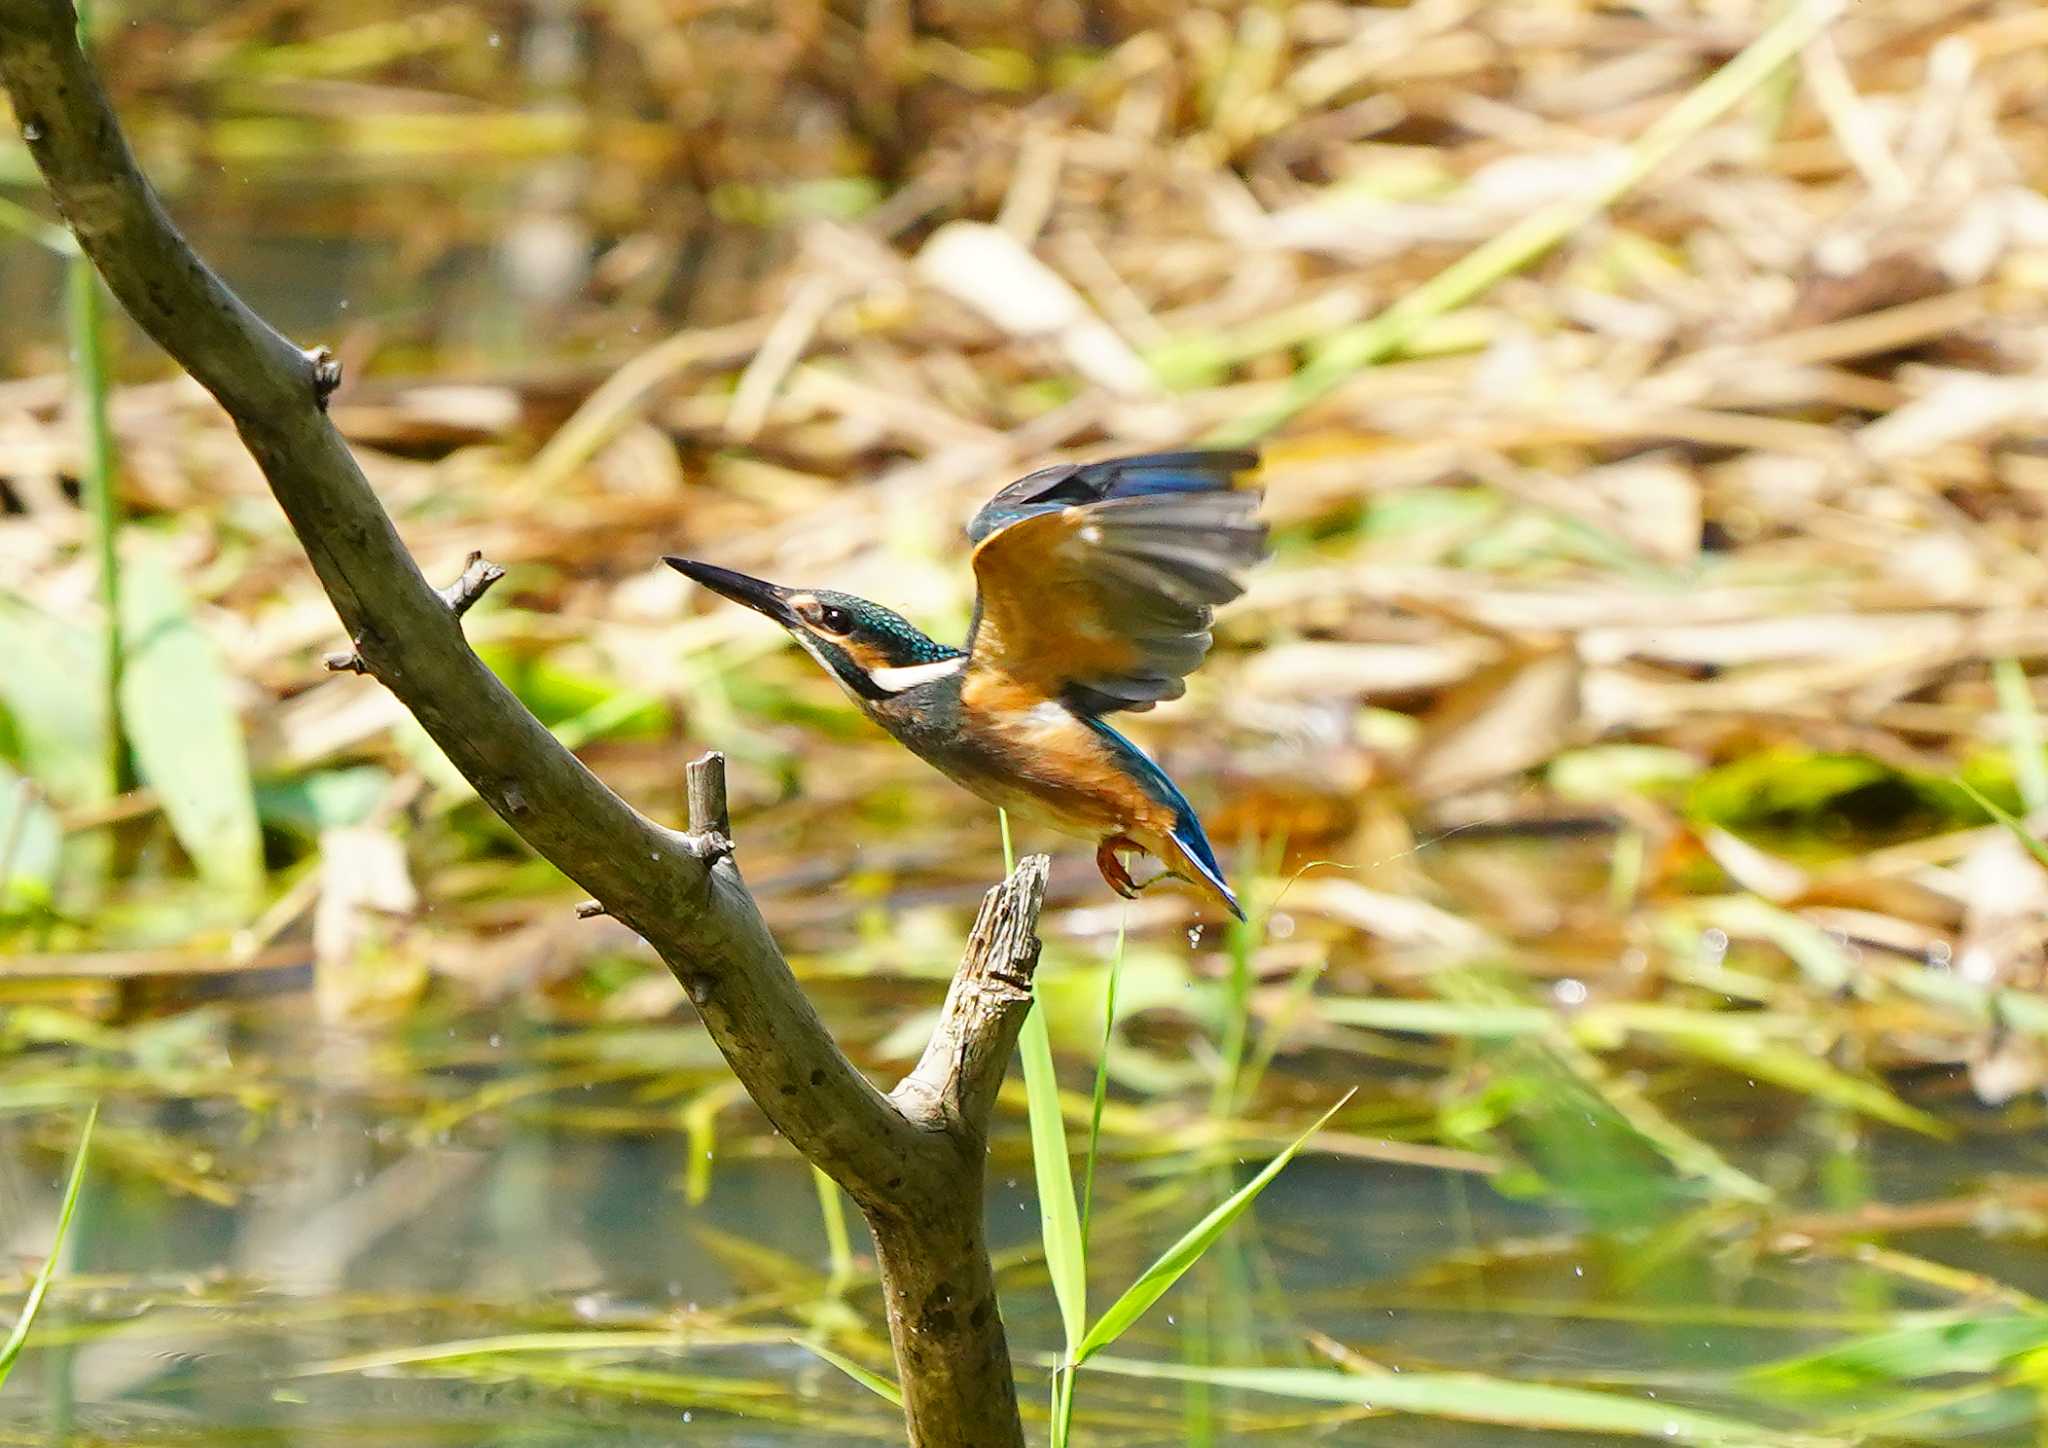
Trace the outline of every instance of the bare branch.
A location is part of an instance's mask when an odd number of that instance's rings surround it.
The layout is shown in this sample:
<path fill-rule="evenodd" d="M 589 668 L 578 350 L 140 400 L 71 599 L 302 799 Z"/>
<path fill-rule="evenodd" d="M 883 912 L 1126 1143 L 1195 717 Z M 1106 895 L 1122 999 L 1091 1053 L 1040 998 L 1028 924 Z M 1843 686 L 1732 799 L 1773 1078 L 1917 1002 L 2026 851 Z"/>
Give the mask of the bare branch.
<path fill-rule="evenodd" d="M 67 0 L 0 0 L 0 72 L 23 136 L 59 210 L 116 296 L 146 332 L 217 398 L 262 469 L 365 666 L 404 703 L 490 807 L 535 849 L 652 944 L 685 988 L 741 1082 L 791 1142 L 866 1202 L 885 1196 L 890 1181 L 937 1193 L 953 1170 L 921 1146 L 924 1138 L 840 1052 L 778 952 L 731 859 L 641 816 L 590 773 L 480 661 L 462 636 L 455 604 L 481 592 L 481 575 L 453 599 L 428 585 L 322 407 L 340 375 L 330 355 L 298 349 L 259 318 L 193 254 L 139 171 L 97 79 L 75 42 L 75 17 Z"/>
<path fill-rule="evenodd" d="M 464 571 L 454 583 L 437 592 L 453 617 L 460 618 L 497 582 L 506 575 L 502 567 L 485 560 L 480 551 L 472 551 L 467 557 Z M 329 672 L 369 673 L 370 669 L 359 650 L 330 654 L 323 661 Z"/>
<path fill-rule="evenodd" d="M 953 1131 L 976 1146 L 986 1138 L 988 1120 L 1030 1004 L 1040 945 L 1035 932 L 1050 866 L 1047 855 L 1026 856 L 1009 879 L 986 895 L 937 1025 L 916 1068 L 891 1092 L 891 1099 L 910 1120 Z"/>
<path fill-rule="evenodd" d="M 139 171 L 97 80 L 79 49 L 69 0 L 0 0 L 0 75 L 30 151 L 79 243 L 136 322 L 218 399 L 262 470 L 356 648 L 329 666 L 372 674 L 398 697 L 493 810 L 537 852 L 592 894 L 577 915 L 611 914 L 650 942 L 698 1009 L 709 1033 L 752 1098 L 795 1147 L 853 1194 L 874 1234 L 914 1448 L 1022 1448 L 1023 1440 L 982 1218 L 987 1117 L 1028 1005 L 1047 861 L 1033 856 L 988 898 L 930 1049 L 893 1098 L 884 1096 L 839 1051 L 770 936 L 733 857 L 721 755 L 689 766 L 690 832 L 679 834 L 641 816 L 588 771 L 475 656 L 459 618 L 502 573 L 477 555 L 449 590 L 428 586 L 324 410 L 342 374 L 326 349 L 302 352 L 257 317 L 190 251 Z"/>

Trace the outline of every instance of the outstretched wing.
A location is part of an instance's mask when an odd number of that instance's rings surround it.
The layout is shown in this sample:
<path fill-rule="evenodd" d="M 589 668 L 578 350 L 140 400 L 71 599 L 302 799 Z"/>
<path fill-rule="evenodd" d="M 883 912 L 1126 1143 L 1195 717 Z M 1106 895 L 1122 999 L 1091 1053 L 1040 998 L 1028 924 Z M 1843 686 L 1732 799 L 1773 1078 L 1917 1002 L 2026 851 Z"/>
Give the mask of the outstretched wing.
<path fill-rule="evenodd" d="M 1007 679 L 1037 697 L 1060 698 L 1086 714 L 1145 709 L 1184 693 L 1184 677 L 1199 665 L 1211 644 L 1212 609 L 1243 592 L 1236 576 L 1265 552 L 1266 530 L 1255 518 L 1259 494 L 1234 487 L 1236 476 L 1257 466 L 1256 453 L 1229 451 L 1155 454 L 1044 469 L 1004 488 L 969 523 L 979 594 L 968 647 L 970 674 Z"/>

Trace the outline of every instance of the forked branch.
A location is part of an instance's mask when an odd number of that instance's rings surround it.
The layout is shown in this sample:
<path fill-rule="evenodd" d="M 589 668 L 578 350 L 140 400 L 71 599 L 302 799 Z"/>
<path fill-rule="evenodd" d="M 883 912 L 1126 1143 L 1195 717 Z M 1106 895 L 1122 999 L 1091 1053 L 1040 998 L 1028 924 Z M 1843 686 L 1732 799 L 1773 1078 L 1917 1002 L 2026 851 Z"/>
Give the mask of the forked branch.
<path fill-rule="evenodd" d="M 652 945 L 683 986 L 733 1070 L 776 1127 L 853 1195 L 875 1226 L 914 1442 L 921 1447 L 1022 1444 L 979 1223 L 986 1118 L 1026 1006 L 1045 862 L 1032 859 L 990 897 L 934 1047 L 893 1098 L 885 1096 L 841 1053 L 782 958 L 741 878 L 727 838 L 722 760 L 691 767 L 692 830 L 674 832 L 642 816 L 584 768 L 480 661 L 461 633 L 460 616 L 501 573 L 478 556 L 447 591 L 427 584 L 325 411 L 340 372 L 325 349 L 302 351 L 266 324 L 207 268 L 177 231 L 139 170 L 77 38 L 69 0 L 0 0 L 0 72 L 23 137 L 63 217 L 117 298 L 147 333 L 217 398 L 262 470 L 355 646 L 329 666 L 374 676 L 399 698 L 488 804 L 523 840 Z"/>

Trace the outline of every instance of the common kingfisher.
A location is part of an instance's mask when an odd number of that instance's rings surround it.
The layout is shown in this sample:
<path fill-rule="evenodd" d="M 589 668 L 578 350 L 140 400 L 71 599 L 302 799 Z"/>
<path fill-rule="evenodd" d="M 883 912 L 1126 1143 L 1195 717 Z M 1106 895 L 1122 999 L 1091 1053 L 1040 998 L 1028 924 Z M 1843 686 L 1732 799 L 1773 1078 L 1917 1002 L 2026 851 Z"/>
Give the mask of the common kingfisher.
<path fill-rule="evenodd" d="M 1150 853 L 1172 874 L 1244 919 L 1195 811 L 1162 769 L 1104 719 L 1178 697 L 1210 647 L 1213 608 L 1243 592 L 1237 575 L 1266 552 L 1266 528 L 1254 518 L 1260 496 L 1237 479 L 1258 464 L 1255 452 L 1188 450 L 1049 467 L 1002 488 L 967 525 L 978 592 L 964 649 L 941 644 L 883 605 L 833 590 L 781 586 L 700 561 L 670 556 L 664 561 L 708 589 L 777 621 L 839 682 L 861 711 L 911 751 L 978 796 L 1010 812 L 1098 842 L 1096 862 L 1108 885 L 1128 899 L 1138 890 L 1119 852 Z"/>

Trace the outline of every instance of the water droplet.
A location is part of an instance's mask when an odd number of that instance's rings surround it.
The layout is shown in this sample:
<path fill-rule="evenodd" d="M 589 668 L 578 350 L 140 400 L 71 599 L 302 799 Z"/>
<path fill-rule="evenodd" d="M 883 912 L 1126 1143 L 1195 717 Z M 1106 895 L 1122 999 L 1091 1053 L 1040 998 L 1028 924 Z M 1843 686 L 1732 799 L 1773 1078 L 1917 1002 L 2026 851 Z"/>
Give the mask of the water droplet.
<path fill-rule="evenodd" d="M 1938 968 L 1947 968 L 1952 964 L 1953 952 L 1951 944 L 1945 940 L 1936 940 L 1927 947 L 1926 956 L 1929 965 Z"/>
<path fill-rule="evenodd" d="M 21 133 L 25 141 L 32 143 L 40 140 L 44 134 L 41 126 L 33 121 L 23 124 Z"/>
<path fill-rule="evenodd" d="M 492 48 L 499 48 L 502 44 L 502 37 L 499 32 L 493 31 L 488 35 L 487 40 L 488 45 Z"/>
<path fill-rule="evenodd" d="M 1584 1004 L 1588 997 L 1588 989 L 1584 982 L 1574 978 L 1564 978 L 1556 982 L 1553 987 L 1553 995 L 1559 1004 L 1567 1006 L 1576 1006 Z"/>
<path fill-rule="evenodd" d="M 503 1043 L 501 1034 L 493 1033 L 488 1038 L 488 1046 L 492 1049 L 497 1049 L 501 1048 Z"/>
<path fill-rule="evenodd" d="M 1196 946 L 1200 944 L 1203 934 L 1203 926 L 1197 925 L 1190 928 L 1187 932 L 1188 943 L 1192 946 Z"/>

